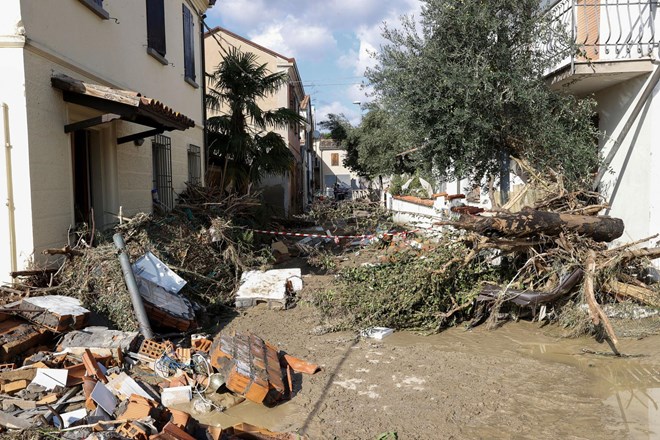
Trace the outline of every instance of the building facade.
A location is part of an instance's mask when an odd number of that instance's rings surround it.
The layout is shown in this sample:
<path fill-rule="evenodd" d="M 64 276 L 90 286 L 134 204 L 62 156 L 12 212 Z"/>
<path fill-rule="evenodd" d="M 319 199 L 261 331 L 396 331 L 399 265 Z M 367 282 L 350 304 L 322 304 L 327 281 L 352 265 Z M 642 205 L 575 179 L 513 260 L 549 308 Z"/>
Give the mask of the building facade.
<path fill-rule="evenodd" d="M 98 231 L 115 223 L 120 212 L 125 216 L 152 211 L 154 203 L 167 210 L 175 203 L 176 194 L 184 190 L 187 181 L 200 182 L 203 175 L 204 119 L 202 83 L 202 16 L 214 1 L 204 0 L 65 0 L 54 2 L 37 2 L 29 0 L 5 0 L 0 7 L 0 100 L 3 104 L 3 131 L 7 147 L 0 160 L 0 194 L 9 201 L 0 218 L 0 236 L 9 238 L 7 245 L 0 246 L 0 280 L 7 281 L 8 272 L 25 268 L 33 258 L 39 261 L 42 249 L 63 246 L 70 239 L 67 232 L 84 223 Z"/>
<path fill-rule="evenodd" d="M 302 106 L 306 99 L 304 89 L 295 58 L 285 56 L 251 41 L 226 29 L 220 27 L 216 27 L 205 34 L 205 63 L 207 72 L 213 72 L 222 61 L 224 52 L 233 47 L 243 52 L 249 52 L 255 54 L 260 65 L 266 65 L 268 70 L 272 73 L 279 72 L 287 72 L 289 79 L 288 84 L 280 88 L 276 93 L 265 98 L 259 104 L 263 110 L 270 110 L 278 108 L 287 108 L 299 114 L 304 113 Z M 303 208 L 303 201 L 305 197 L 304 158 L 302 147 L 306 141 L 304 135 L 307 129 L 305 125 L 291 124 L 287 127 L 272 130 L 280 134 L 287 143 L 290 150 L 294 157 L 294 163 L 289 172 L 283 176 L 270 175 L 263 179 L 259 186 L 264 200 L 272 209 L 274 214 L 286 216 L 300 212 Z M 215 116 L 210 112 L 208 117 Z"/>
<path fill-rule="evenodd" d="M 657 140 L 660 135 L 656 117 L 660 112 L 660 76 L 658 53 L 660 24 L 656 18 L 658 0 L 617 0 L 588 2 L 571 0 L 542 2 L 558 27 L 573 37 L 580 53 L 568 53 L 548 74 L 548 81 L 556 90 L 581 96 L 592 95 L 598 103 L 595 121 L 603 134 L 597 145 L 606 162 L 594 180 L 594 189 L 601 191 L 610 207 L 601 213 L 624 219 L 625 232 L 619 241 L 628 242 L 646 238 L 660 231 L 660 198 L 656 192 L 660 185 L 660 146 Z M 553 50 L 557 45 L 549 41 L 547 50 Z"/>
<path fill-rule="evenodd" d="M 319 180 L 322 192 L 328 195 L 332 193 L 333 188 L 337 185 L 345 189 L 356 190 L 364 187 L 359 176 L 343 164 L 346 157 L 346 149 L 333 139 L 319 139 L 315 141 L 315 151 L 319 159 Z"/>

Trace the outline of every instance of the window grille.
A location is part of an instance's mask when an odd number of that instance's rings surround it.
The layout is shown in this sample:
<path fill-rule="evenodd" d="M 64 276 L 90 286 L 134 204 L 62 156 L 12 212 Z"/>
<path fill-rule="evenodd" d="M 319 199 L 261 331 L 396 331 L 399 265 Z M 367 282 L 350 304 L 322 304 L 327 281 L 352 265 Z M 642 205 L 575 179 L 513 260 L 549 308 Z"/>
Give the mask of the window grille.
<path fill-rule="evenodd" d="M 162 135 L 157 135 L 152 140 L 153 181 L 153 187 L 152 191 L 154 203 L 159 206 L 167 210 L 171 210 L 174 205 L 174 193 L 172 185 L 171 141 L 169 137 Z"/>
<path fill-rule="evenodd" d="M 193 145 L 189 145 L 188 150 L 188 183 L 197 185 L 201 184 L 201 152 L 200 147 Z"/>

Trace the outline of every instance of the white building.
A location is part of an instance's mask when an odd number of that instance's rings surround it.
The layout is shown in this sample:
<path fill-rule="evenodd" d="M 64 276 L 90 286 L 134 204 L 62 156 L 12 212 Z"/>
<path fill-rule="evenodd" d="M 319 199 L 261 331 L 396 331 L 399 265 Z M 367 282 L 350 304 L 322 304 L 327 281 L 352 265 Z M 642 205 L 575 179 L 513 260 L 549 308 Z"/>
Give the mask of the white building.
<path fill-rule="evenodd" d="M 55 1 L 3 0 L 0 8 L 0 97 L 6 117 L 0 128 L 11 147 L 0 158 L 0 196 L 9 202 L 0 212 L 0 281 L 8 281 L 9 271 L 24 269 L 31 259 L 40 260 L 43 248 L 60 247 L 67 243 L 67 231 L 78 223 L 93 224 L 97 231 L 114 223 L 122 206 L 124 216 L 153 209 L 152 193 L 165 208 L 171 207 L 186 181 L 199 181 L 203 175 L 204 119 L 202 84 L 202 16 L 214 0 L 59 0 Z"/>
<path fill-rule="evenodd" d="M 550 72 L 548 78 L 553 88 L 580 96 L 592 94 L 598 103 L 597 118 L 599 127 L 605 134 L 598 144 L 603 157 L 608 159 L 609 170 L 601 173 L 602 179 L 596 183 L 611 207 L 603 213 L 624 219 L 625 231 L 620 241 L 638 240 L 660 232 L 660 197 L 656 191 L 660 186 L 660 129 L 656 118 L 660 113 L 658 55 L 660 24 L 656 18 L 658 0 L 635 0 L 583 1 L 563 0 L 550 3 L 549 12 L 557 23 L 571 34 L 584 54 L 568 56 Z M 547 42 L 551 50 L 552 42 Z"/>

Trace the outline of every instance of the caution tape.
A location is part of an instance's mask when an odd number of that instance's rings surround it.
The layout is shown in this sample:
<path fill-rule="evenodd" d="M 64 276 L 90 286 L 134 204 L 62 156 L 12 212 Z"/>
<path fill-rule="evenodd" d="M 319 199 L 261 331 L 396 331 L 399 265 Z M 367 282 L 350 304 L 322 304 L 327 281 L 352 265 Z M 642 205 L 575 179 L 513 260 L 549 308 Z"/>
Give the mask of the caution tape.
<path fill-rule="evenodd" d="M 392 233 L 388 232 L 377 234 L 349 235 L 316 234 L 295 232 L 277 231 L 250 229 L 253 232 L 262 234 L 286 236 L 319 238 L 324 238 L 331 239 L 337 242 L 342 239 L 369 239 L 384 236 L 397 236 L 402 235 L 404 239 L 406 235 L 419 231 L 417 230 L 396 232 Z"/>

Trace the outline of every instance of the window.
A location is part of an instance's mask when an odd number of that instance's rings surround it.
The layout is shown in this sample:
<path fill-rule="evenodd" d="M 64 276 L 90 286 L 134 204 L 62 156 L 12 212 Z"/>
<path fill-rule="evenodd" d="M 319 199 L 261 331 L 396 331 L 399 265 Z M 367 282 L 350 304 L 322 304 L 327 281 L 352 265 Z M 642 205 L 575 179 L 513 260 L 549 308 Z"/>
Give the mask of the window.
<path fill-rule="evenodd" d="M 102 19 L 109 19 L 109 14 L 103 7 L 103 0 L 78 0 L 83 4 Z"/>
<path fill-rule="evenodd" d="M 339 153 L 331 153 L 331 166 L 338 166 L 339 164 Z"/>
<path fill-rule="evenodd" d="M 164 65 L 168 64 L 167 60 L 164 58 L 166 53 L 165 22 L 164 0 L 146 0 L 147 32 L 147 52 L 153 56 Z"/>
<path fill-rule="evenodd" d="M 197 185 L 201 184 L 201 156 L 200 147 L 193 145 L 189 145 L 188 150 L 188 183 Z"/>
<path fill-rule="evenodd" d="M 184 64 L 184 77 L 187 82 L 192 83 L 191 85 L 196 86 L 195 79 L 194 39 L 194 29 L 193 16 L 190 10 L 184 5 L 182 5 L 183 29 Z"/>
<path fill-rule="evenodd" d="M 155 205 L 170 211 L 174 205 L 174 194 L 172 184 L 171 144 L 171 140 L 168 136 L 158 135 L 152 139 L 153 184 L 152 197 Z"/>

